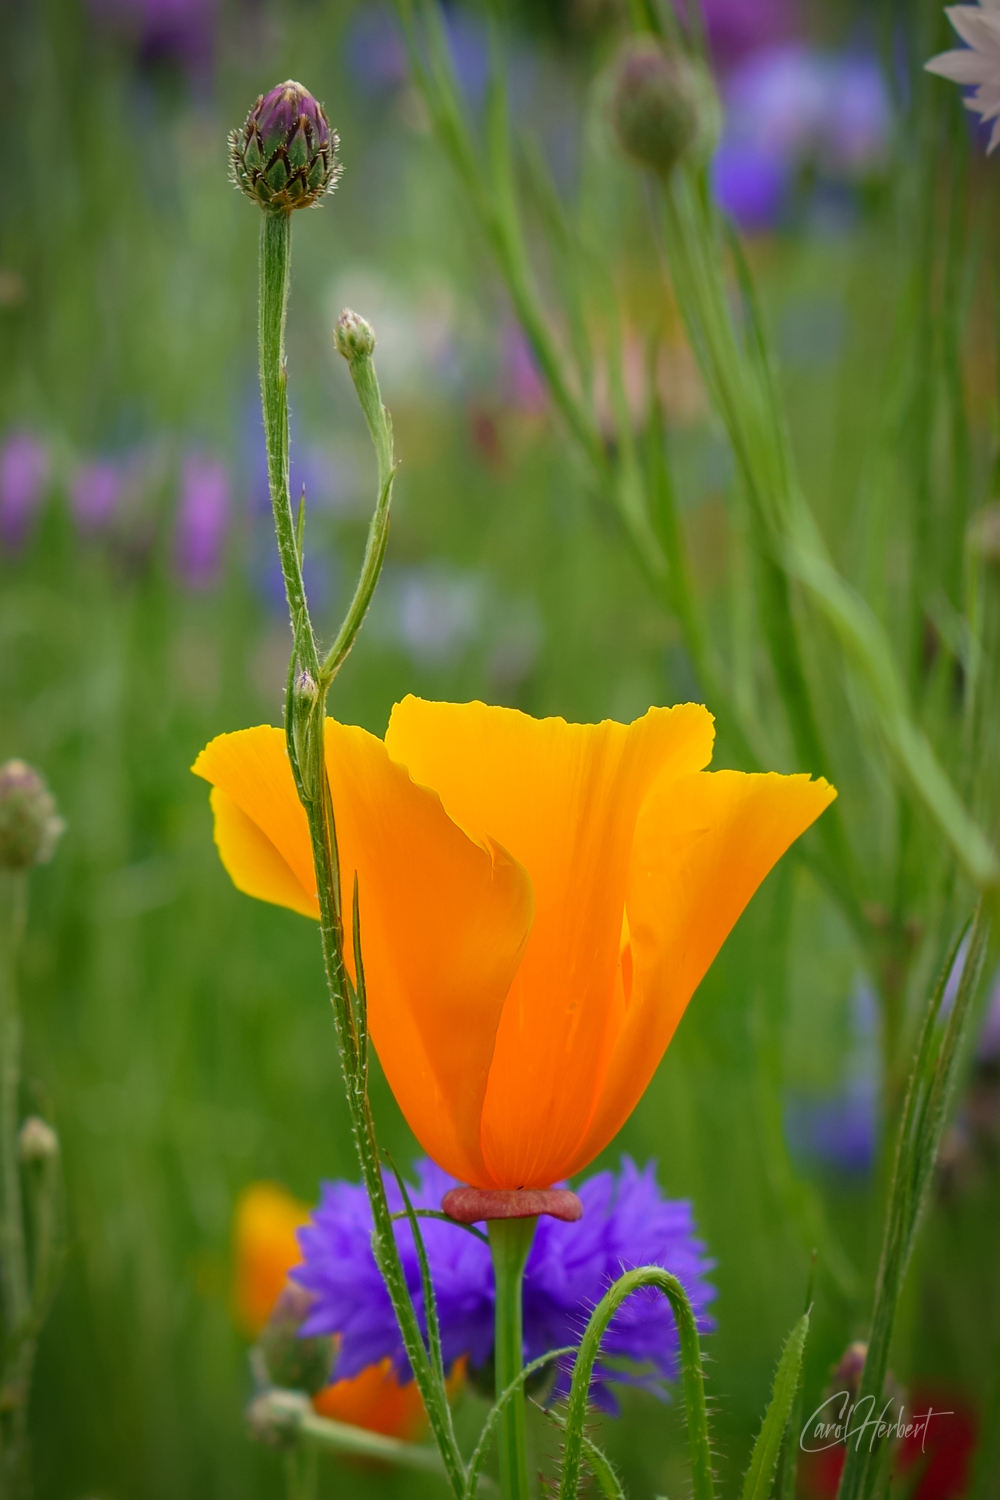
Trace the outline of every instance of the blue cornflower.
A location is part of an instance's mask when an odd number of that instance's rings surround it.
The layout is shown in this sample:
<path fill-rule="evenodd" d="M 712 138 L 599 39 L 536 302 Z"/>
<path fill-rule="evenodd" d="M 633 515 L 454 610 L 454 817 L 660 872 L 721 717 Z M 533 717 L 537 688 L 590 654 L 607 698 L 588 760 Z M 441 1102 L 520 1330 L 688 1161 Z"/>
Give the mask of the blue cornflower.
<path fill-rule="evenodd" d="M 696 1233 L 690 1203 L 665 1199 L 656 1183 L 654 1163 L 641 1170 L 626 1156 L 619 1172 L 597 1173 L 576 1189 L 584 1207 L 583 1219 L 573 1225 L 542 1217 L 527 1263 L 524 1286 L 525 1359 L 533 1360 L 550 1349 L 578 1343 L 591 1311 L 612 1282 L 625 1270 L 652 1263 L 675 1273 L 684 1286 L 703 1332 L 714 1326 L 706 1311 L 716 1292 L 706 1278 L 712 1266 Z M 364 1188 L 358 1184 L 324 1183 L 321 1200 L 308 1225 L 297 1231 L 304 1262 L 291 1275 L 314 1295 L 313 1307 L 301 1331 L 303 1335 L 336 1334 L 339 1338 L 336 1378 L 350 1378 L 366 1367 L 389 1356 L 403 1380 L 412 1376 L 392 1308 L 371 1250 L 372 1217 Z M 459 1227 L 433 1218 L 420 1220 L 437 1300 L 444 1360 L 447 1367 L 465 1355 L 473 1371 L 489 1363 L 493 1350 L 494 1279 L 488 1246 Z M 590 1395 L 597 1406 L 617 1410 L 607 1382 L 637 1383 L 663 1397 L 663 1383 L 677 1375 L 678 1339 L 670 1304 L 658 1291 L 643 1289 L 633 1293 L 613 1319 L 602 1347 L 605 1358 L 639 1367 L 629 1370 L 599 1366 Z M 414 1207 L 438 1208 L 444 1194 L 458 1183 L 430 1160 L 415 1164 Z M 410 1226 L 401 1220 L 396 1229 L 404 1271 L 423 1328 L 425 1323 L 417 1257 Z M 403 1208 L 397 1184 L 386 1179 L 391 1209 Z M 560 1369 L 554 1390 L 558 1396 L 568 1388 L 568 1372 Z"/>

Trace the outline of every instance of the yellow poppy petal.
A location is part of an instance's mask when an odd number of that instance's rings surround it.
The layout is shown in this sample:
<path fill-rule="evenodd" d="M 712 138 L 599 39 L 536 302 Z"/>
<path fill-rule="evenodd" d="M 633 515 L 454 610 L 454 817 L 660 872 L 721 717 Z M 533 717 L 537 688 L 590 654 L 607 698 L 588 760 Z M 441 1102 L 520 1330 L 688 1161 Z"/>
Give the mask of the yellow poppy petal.
<path fill-rule="evenodd" d="M 217 736 L 199 755 L 191 770 L 217 788 L 211 799 L 215 816 L 215 837 L 224 866 L 239 889 L 259 898 L 284 905 L 311 917 L 319 917 L 308 825 L 296 791 L 285 746 L 284 731 L 268 725 Z"/>
<path fill-rule="evenodd" d="M 808 776 L 754 775 L 721 771 L 691 775 L 654 786 L 638 818 L 626 900 L 632 969 L 632 991 L 595 1114 L 567 1173 L 582 1170 L 616 1134 L 643 1094 L 694 991 L 753 893 L 790 844 L 806 830 L 837 794 L 825 780 L 811 781 Z"/>
<path fill-rule="evenodd" d="M 210 798 L 214 816 L 214 835 L 223 865 L 238 889 L 252 897 L 289 908 L 305 916 L 319 920 L 319 905 L 317 897 L 306 892 L 288 864 L 255 822 L 220 787 L 213 787 Z"/>
<path fill-rule="evenodd" d="M 349 910 L 355 870 L 358 874 L 361 927 L 372 1038 L 392 1091 L 421 1145 L 441 1166 L 464 1181 L 489 1185 L 479 1145 L 479 1123 L 501 1010 L 529 936 L 533 909 L 532 885 L 524 868 L 496 843 L 475 841 L 448 817 L 436 793 L 414 783 L 405 769 L 391 760 L 382 742 L 359 728 L 327 721 L 326 757 L 336 821 L 345 909 Z"/>
<path fill-rule="evenodd" d="M 410 697 L 394 708 L 385 740 L 391 756 L 406 765 L 414 780 L 436 789 L 450 817 L 476 837 L 493 836 L 528 870 L 535 893 L 535 919 L 529 943 L 503 1012 L 483 1110 L 482 1155 L 495 1187 L 547 1186 L 558 1178 L 587 1128 L 624 1006 L 619 955 L 625 891 L 636 816 L 651 784 L 700 769 L 711 759 L 712 718 L 700 704 L 653 710 L 633 724 L 572 725 L 558 718 L 537 721 L 517 711 L 475 703 L 459 705 L 424 702 Z"/>

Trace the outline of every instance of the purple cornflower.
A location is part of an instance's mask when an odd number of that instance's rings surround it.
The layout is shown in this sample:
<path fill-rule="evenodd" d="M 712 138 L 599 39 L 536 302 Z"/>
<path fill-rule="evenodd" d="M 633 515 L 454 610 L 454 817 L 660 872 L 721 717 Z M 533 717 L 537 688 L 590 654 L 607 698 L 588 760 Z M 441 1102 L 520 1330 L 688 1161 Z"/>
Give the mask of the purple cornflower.
<path fill-rule="evenodd" d="M 74 475 L 69 488 L 70 504 L 74 519 L 82 532 L 91 533 L 103 529 L 112 519 L 121 499 L 124 486 L 124 478 L 118 466 L 107 459 L 84 463 Z"/>
<path fill-rule="evenodd" d="M 230 510 L 230 486 L 226 467 L 219 462 L 192 453 L 186 459 L 183 468 L 180 505 L 177 518 L 175 541 L 176 566 L 182 579 L 192 589 L 206 588 L 213 583 L 220 569 Z"/>
<path fill-rule="evenodd" d="M 664 1199 L 656 1182 L 654 1163 L 641 1171 L 626 1157 L 619 1172 L 600 1172 L 577 1188 L 585 1213 L 578 1225 L 541 1218 L 527 1263 L 524 1287 L 525 1359 L 534 1360 L 553 1348 L 579 1343 L 591 1311 L 614 1279 L 627 1269 L 655 1263 L 677 1275 L 686 1289 L 703 1332 L 714 1326 L 705 1311 L 716 1293 L 706 1277 L 711 1265 L 697 1236 L 689 1203 Z M 363 1186 L 340 1182 L 323 1184 L 320 1203 L 309 1224 L 297 1232 L 304 1262 L 291 1275 L 314 1295 L 313 1308 L 301 1331 L 304 1336 L 334 1333 L 340 1338 L 335 1378 L 347 1378 L 389 1356 L 404 1379 L 412 1377 L 393 1311 L 371 1251 L 372 1217 Z M 473 1371 L 487 1363 L 493 1351 L 494 1279 L 488 1246 L 459 1227 L 442 1221 L 423 1219 L 421 1227 L 435 1289 L 445 1365 L 467 1356 Z M 591 1399 L 605 1410 L 617 1410 L 608 1382 L 639 1384 L 662 1396 L 663 1382 L 677 1376 L 678 1338 L 667 1299 L 655 1291 L 635 1291 L 613 1319 L 604 1343 L 604 1355 L 642 1367 L 633 1373 L 601 1366 L 595 1372 Z M 417 1187 L 410 1192 L 414 1207 L 436 1208 L 456 1180 L 426 1159 L 414 1165 Z M 396 1232 L 406 1279 L 423 1328 L 425 1324 L 417 1256 L 409 1225 L 400 1221 Z M 387 1179 L 387 1192 L 393 1212 L 403 1207 L 397 1184 Z M 568 1372 L 560 1370 L 555 1389 L 557 1396 L 568 1389 Z"/>
<path fill-rule="evenodd" d="M 15 551 L 23 544 L 34 512 L 43 496 L 50 469 L 48 452 L 35 436 L 25 431 L 18 431 L 9 435 L 0 451 L 0 542 L 6 550 Z"/>
<path fill-rule="evenodd" d="M 211 70 L 215 19 L 219 0 L 89 0 L 89 9 L 98 22 L 126 35 L 134 41 L 140 58 L 145 62 L 164 60 L 179 62 L 190 74 L 203 75 Z"/>

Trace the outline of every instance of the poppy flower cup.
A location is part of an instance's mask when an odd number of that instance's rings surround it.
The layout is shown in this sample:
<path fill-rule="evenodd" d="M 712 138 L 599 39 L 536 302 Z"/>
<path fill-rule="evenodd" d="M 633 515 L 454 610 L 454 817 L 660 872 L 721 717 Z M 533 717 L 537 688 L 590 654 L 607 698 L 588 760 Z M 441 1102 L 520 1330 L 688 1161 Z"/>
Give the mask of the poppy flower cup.
<path fill-rule="evenodd" d="M 371 1036 L 391 1088 L 422 1148 L 459 1181 L 484 1189 L 545 1188 L 583 1169 L 613 1138 L 643 1094 L 697 986 L 744 907 L 774 863 L 837 795 L 828 783 L 801 775 L 707 772 L 714 736 L 712 716 L 699 704 L 653 709 L 632 724 L 577 725 L 477 703 L 435 703 L 408 697 L 394 707 L 384 741 L 357 727 L 326 721 L 326 756 L 345 897 L 357 873 Z M 242 891 L 317 919 L 319 910 L 306 818 L 297 797 L 282 730 L 265 726 L 219 736 L 200 754 L 192 770 L 211 783 L 216 843 L 230 877 Z"/>

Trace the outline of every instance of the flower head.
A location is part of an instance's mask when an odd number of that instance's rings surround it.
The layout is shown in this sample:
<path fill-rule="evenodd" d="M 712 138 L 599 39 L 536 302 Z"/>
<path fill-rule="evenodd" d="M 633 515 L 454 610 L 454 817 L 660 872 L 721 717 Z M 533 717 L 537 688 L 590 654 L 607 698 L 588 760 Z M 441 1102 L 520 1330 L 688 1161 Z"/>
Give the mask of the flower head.
<path fill-rule="evenodd" d="M 65 828 L 64 822 L 58 815 L 56 803 L 43 776 L 24 761 L 12 759 L 0 765 L 0 869 L 24 871 L 34 864 L 43 864 L 49 861 Z"/>
<path fill-rule="evenodd" d="M 530 1360 L 579 1341 L 593 1307 L 622 1270 L 656 1263 L 679 1277 L 705 1330 L 712 1326 L 704 1313 L 715 1292 L 705 1277 L 711 1266 L 695 1233 L 690 1204 L 663 1199 L 651 1164 L 642 1172 L 626 1157 L 619 1173 L 600 1172 L 577 1189 L 584 1206 L 583 1220 L 573 1225 L 542 1217 L 527 1262 L 524 1286 L 525 1357 Z M 298 1231 L 304 1259 L 292 1277 L 313 1294 L 312 1311 L 301 1330 L 308 1335 L 336 1333 L 341 1340 L 335 1373 L 350 1377 L 379 1359 L 387 1359 L 403 1379 L 411 1376 L 393 1311 L 371 1251 L 372 1217 L 363 1186 L 339 1182 L 324 1184 L 321 1201 L 308 1226 Z M 465 1356 L 473 1370 L 490 1364 L 494 1341 L 494 1279 L 489 1247 L 453 1224 L 425 1219 L 420 1222 L 437 1300 L 444 1360 L 449 1367 Z M 656 1391 L 676 1375 L 678 1340 L 669 1303 L 654 1291 L 634 1292 L 612 1321 L 603 1346 L 606 1355 L 642 1367 L 640 1374 L 598 1367 L 591 1396 L 597 1404 L 614 1409 L 608 1381 L 636 1382 Z M 436 1207 L 456 1181 L 426 1159 L 415 1166 L 414 1207 Z M 396 1229 L 405 1275 L 422 1323 L 424 1315 L 418 1260 L 409 1224 L 400 1221 Z M 395 1181 L 386 1183 L 392 1208 L 403 1208 Z"/>
<path fill-rule="evenodd" d="M 964 48 L 952 50 L 934 57 L 925 65 L 927 70 L 964 86 L 975 86 L 975 92 L 963 102 L 969 110 L 980 115 L 984 122 L 995 121 L 987 151 L 992 152 L 1000 142 L 1000 0 L 982 0 L 981 5 L 954 5 L 946 8 L 946 14 L 959 37 L 968 45 Z"/>
<path fill-rule="evenodd" d="M 713 719 L 701 704 L 652 709 L 633 724 L 576 725 L 476 703 L 430 703 L 409 696 L 394 708 L 384 742 L 357 727 L 326 721 L 326 761 L 336 818 L 342 888 L 350 892 L 357 872 L 371 1035 L 394 1094 L 422 1147 L 456 1179 L 483 1188 L 546 1187 L 585 1168 L 619 1130 L 641 1097 L 696 987 L 743 908 L 772 865 L 835 797 L 833 787 L 808 777 L 704 771 L 712 754 Z M 318 918 L 316 886 L 306 819 L 295 789 L 282 731 L 267 726 L 218 737 L 200 754 L 193 770 L 212 783 L 216 841 L 231 878 L 245 892 Z"/>
<path fill-rule="evenodd" d="M 264 208 L 284 212 L 312 205 L 335 187 L 341 170 L 336 159 L 339 143 L 322 106 L 302 85 L 290 80 L 259 97 L 241 131 L 233 131 L 229 136 L 231 170 L 234 183 Z"/>

